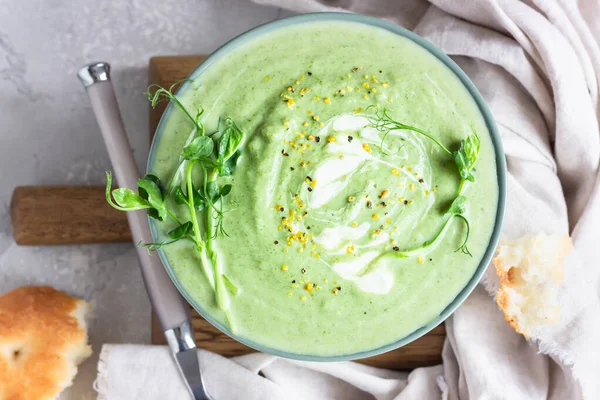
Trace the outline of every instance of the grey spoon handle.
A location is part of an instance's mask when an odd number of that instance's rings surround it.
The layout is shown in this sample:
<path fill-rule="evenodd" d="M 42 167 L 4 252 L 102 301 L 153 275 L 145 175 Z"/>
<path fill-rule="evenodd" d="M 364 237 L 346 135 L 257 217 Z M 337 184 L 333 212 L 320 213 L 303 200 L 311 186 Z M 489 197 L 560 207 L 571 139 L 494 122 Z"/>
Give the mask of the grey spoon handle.
<path fill-rule="evenodd" d="M 156 313 L 179 368 L 195 399 L 209 399 L 204 389 L 196 354 L 196 349 L 188 307 L 171 280 L 156 253 L 151 254 L 144 248 L 136 246 L 137 256 L 146 288 L 153 308 Z M 110 77 L 110 65 L 104 62 L 97 62 L 88 65 L 79 71 L 78 76 L 85 87 L 107 148 L 118 186 L 136 189 L 139 175 L 127 137 Z M 126 213 L 134 244 L 140 241 L 147 243 L 153 242 L 145 211 L 134 211 Z M 194 352 L 195 366 L 190 356 L 184 366 L 179 359 L 183 353 L 190 354 Z"/>

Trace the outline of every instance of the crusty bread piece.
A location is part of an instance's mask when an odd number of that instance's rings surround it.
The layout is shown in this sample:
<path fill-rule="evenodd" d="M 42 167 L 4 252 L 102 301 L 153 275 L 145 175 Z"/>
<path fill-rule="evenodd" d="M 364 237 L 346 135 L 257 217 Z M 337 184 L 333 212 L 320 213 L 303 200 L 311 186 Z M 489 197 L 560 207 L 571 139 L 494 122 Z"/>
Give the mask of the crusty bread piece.
<path fill-rule="evenodd" d="M 77 371 L 77 365 L 92 354 L 92 350 L 87 341 L 86 317 L 90 309 L 89 303 L 72 297 L 50 287 L 22 287 L 0 296 L 0 400 L 43 400 L 56 398 L 63 389 L 70 386 Z"/>
<path fill-rule="evenodd" d="M 526 236 L 513 241 L 506 241 L 497 248 L 497 255 L 493 260 L 497 275 L 500 277 L 500 288 L 496 296 L 496 301 L 504 313 L 505 318 L 516 331 L 528 337 L 533 330 L 543 325 L 556 322 L 559 315 L 559 306 L 557 297 L 559 285 L 563 278 L 564 259 L 573 246 L 571 240 L 568 236 L 556 235 L 538 235 L 536 236 Z"/>

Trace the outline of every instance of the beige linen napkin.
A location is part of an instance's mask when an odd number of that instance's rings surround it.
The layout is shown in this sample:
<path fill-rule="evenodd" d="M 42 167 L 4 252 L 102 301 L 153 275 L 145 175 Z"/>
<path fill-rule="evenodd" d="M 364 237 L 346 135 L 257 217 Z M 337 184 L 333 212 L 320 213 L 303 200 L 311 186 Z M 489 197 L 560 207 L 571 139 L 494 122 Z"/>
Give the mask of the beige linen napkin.
<path fill-rule="evenodd" d="M 294 400 L 309 399 L 372 399 L 391 400 L 404 389 L 407 373 L 388 371 L 350 362 L 314 363 L 286 360 L 260 353 L 228 359 L 207 351 L 199 350 L 198 356 L 207 389 L 214 400 L 232 399 L 255 400 L 284 399 Z M 95 389 L 99 392 L 98 400 L 171 399 L 187 399 L 188 394 L 166 346 L 122 345 L 105 345 L 101 352 Z M 441 367 L 435 367 L 439 375 L 442 371 Z"/>
<path fill-rule="evenodd" d="M 434 0 L 431 4 L 423 0 L 396 1 L 392 0 L 361 1 L 357 0 L 254 0 L 258 2 L 301 11 L 347 10 L 383 17 L 413 30 L 450 55 L 474 81 L 495 116 L 505 147 L 509 172 L 507 210 L 503 234 L 511 238 L 540 233 L 571 234 L 575 246 L 566 261 L 565 278 L 560 291 L 561 316 L 557 324 L 538 330 L 528 342 L 509 327 L 490 294 L 498 283 L 491 267 L 483 282 L 447 322 L 448 337 L 444 349 L 442 366 L 418 369 L 406 376 L 349 363 L 314 364 L 288 361 L 261 354 L 227 360 L 206 352 L 200 352 L 200 360 L 206 373 L 208 390 L 218 399 L 293 399 L 297 398 L 378 399 L 600 399 L 600 267 L 596 249 L 600 242 L 600 227 L 598 93 L 600 78 L 600 2 L 596 0 L 527 0 Z M 175 398 L 171 393 L 184 393 L 165 348 L 110 346 L 103 350 L 98 383 L 102 399 Z M 154 395 L 150 387 L 163 391 L 163 396 Z"/>

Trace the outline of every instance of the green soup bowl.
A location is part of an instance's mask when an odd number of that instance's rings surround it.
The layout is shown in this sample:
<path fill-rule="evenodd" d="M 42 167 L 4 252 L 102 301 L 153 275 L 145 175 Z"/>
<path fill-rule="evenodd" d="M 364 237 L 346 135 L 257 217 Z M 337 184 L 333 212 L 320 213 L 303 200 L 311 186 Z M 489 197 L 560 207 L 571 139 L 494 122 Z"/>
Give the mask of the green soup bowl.
<path fill-rule="evenodd" d="M 374 356 L 399 348 L 419 338 L 440 324 L 454 312 L 473 290 L 480 280 L 492 258 L 500 236 L 506 200 L 506 170 L 505 157 L 500 137 L 492 115 L 476 87 L 460 67 L 443 52 L 421 37 L 397 25 L 380 19 L 349 13 L 313 13 L 295 16 L 271 22 L 245 32 L 222 46 L 205 59 L 189 76 L 189 80 L 196 79 L 216 61 L 225 56 L 234 49 L 260 36 L 281 28 L 304 23 L 330 21 L 339 21 L 359 23 L 381 28 L 408 39 L 425 49 L 449 68 L 463 84 L 477 105 L 489 131 L 495 151 L 498 188 L 498 204 L 496 212 L 494 228 L 484 255 L 470 279 L 454 299 L 435 319 L 404 337 L 383 346 L 357 353 L 331 356 L 318 356 L 294 353 L 278 350 L 239 336 L 231 332 L 229 328 L 218 321 L 188 292 L 175 275 L 164 252 L 158 249 L 161 260 L 170 277 L 182 295 L 200 315 L 221 331 L 236 340 L 259 351 L 286 358 L 309 361 L 321 361 L 328 362 L 358 359 Z M 147 167 L 147 171 L 152 171 L 156 156 L 156 148 L 164 133 L 166 122 L 175 109 L 172 101 L 164 113 L 157 128 L 150 152 Z M 159 235 L 157 224 L 150 218 L 150 226 L 154 240 L 158 241 Z M 185 92 L 191 85 L 185 80 L 178 89 L 178 94 Z"/>

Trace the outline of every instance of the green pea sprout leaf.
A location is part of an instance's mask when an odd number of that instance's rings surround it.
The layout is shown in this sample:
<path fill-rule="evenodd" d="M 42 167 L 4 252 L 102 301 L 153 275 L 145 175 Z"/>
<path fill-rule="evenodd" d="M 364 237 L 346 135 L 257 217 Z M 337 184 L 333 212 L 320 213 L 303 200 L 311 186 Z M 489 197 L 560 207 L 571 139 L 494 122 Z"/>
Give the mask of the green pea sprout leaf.
<path fill-rule="evenodd" d="M 206 206 L 206 202 L 204 198 L 202 193 L 197 189 L 193 186 L 194 206 L 197 211 L 203 211 Z M 176 204 L 183 205 L 189 205 L 188 197 L 183 191 L 182 187 L 176 187 L 173 193 L 173 198 Z"/>
<path fill-rule="evenodd" d="M 447 212 L 444 214 L 447 215 L 464 214 L 465 210 L 466 209 L 464 204 L 466 200 L 466 197 L 461 195 L 455 198 Z"/>
<path fill-rule="evenodd" d="M 176 204 L 183 205 L 188 205 L 188 201 L 187 196 L 180 187 L 176 187 L 173 192 L 173 198 Z"/>
<path fill-rule="evenodd" d="M 106 173 L 106 188 L 105 193 L 107 202 L 114 208 L 121 211 L 131 211 L 151 208 L 151 205 L 144 199 L 132 190 L 125 188 L 119 188 L 112 191 L 112 196 L 114 199 L 114 203 L 111 197 L 112 175 L 108 170 Z"/>
<path fill-rule="evenodd" d="M 474 131 L 473 134 L 462 140 L 459 149 L 456 151 L 452 152 L 452 156 L 456 164 L 462 179 L 474 182 L 474 177 L 472 173 L 474 170 L 474 166 L 478 156 L 480 148 L 480 138 Z"/>
<path fill-rule="evenodd" d="M 231 118 L 227 117 L 221 122 L 220 126 L 223 126 L 218 140 L 217 155 L 217 159 L 220 164 L 219 170 L 218 171 L 220 176 L 228 176 L 232 173 L 240 153 L 238 150 L 244 138 L 244 133 L 235 123 Z"/>
<path fill-rule="evenodd" d="M 147 175 L 143 178 L 138 180 L 137 184 L 140 197 L 147 201 L 151 205 L 151 209 L 148 210 L 148 215 L 160 221 L 166 220 L 167 214 L 167 207 L 163 198 L 162 192 L 159 186 L 160 183 L 157 177 L 153 175 Z"/>
<path fill-rule="evenodd" d="M 114 189 L 112 193 L 116 203 L 119 204 L 120 208 L 125 209 L 122 211 L 130 211 L 150 208 L 149 203 L 136 193 L 129 189 L 125 188 Z"/>
<path fill-rule="evenodd" d="M 207 198 L 210 202 L 214 204 L 218 201 L 220 195 L 220 191 L 216 182 L 217 181 L 209 181 L 206 185 L 206 194 Z"/>
<path fill-rule="evenodd" d="M 207 136 L 199 136 L 192 140 L 183 150 L 181 157 L 187 160 L 197 160 L 208 159 L 213 152 L 214 144 L 213 140 Z"/>
<path fill-rule="evenodd" d="M 193 234 L 193 225 L 191 221 L 188 221 L 183 224 L 180 225 L 174 229 L 168 232 L 167 235 L 172 239 L 174 239 L 179 240 L 184 238 L 191 237 Z"/>
<path fill-rule="evenodd" d="M 243 139 L 244 135 L 240 128 L 235 123 L 231 118 L 228 117 L 224 119 L 224 126 L 218 144 L 218 160 L 222 163 L 226 162 L 238 149 Z"/>
<path fill-rule="evenodd" d="M 234 171 L 241 153 L 238 149 L 225 163 L 224 162 L 219 172 L 221 176 L 228 176 L 232 175 Z"/>
<path fill-rule="evenodd" d="M 471 131 L 472 129 L 473 134 L 467 137 L 464 141 L 464 151 L 470 163 L 468 168 L 473 169 L 476 161 L 478 157 L 480 149 L 480 143 L 481 145 L 480 139 L 473 126 L 471 126 Z"/>
<path fill-rule="evenodd" d="M 193 239 L 193 225 L 189 220 L 185 223 L 180 225 L 167 233 L 167 234 L 172 240 L 154 243 L 142 243 L 141 241 L 136 245 L 139 247 L 146 247 L 149 252 L 158 250 L 162 247 L 179 241 L 183 239 Z"/>
<path fill-rule="evenodd" d="M 219 192 L 219 196 L 222 198 L 226 196 L 230 193 L 232 189 L 232 185 L 231 184 L 227 184 L 222 187 L 221 188 Z"/>

